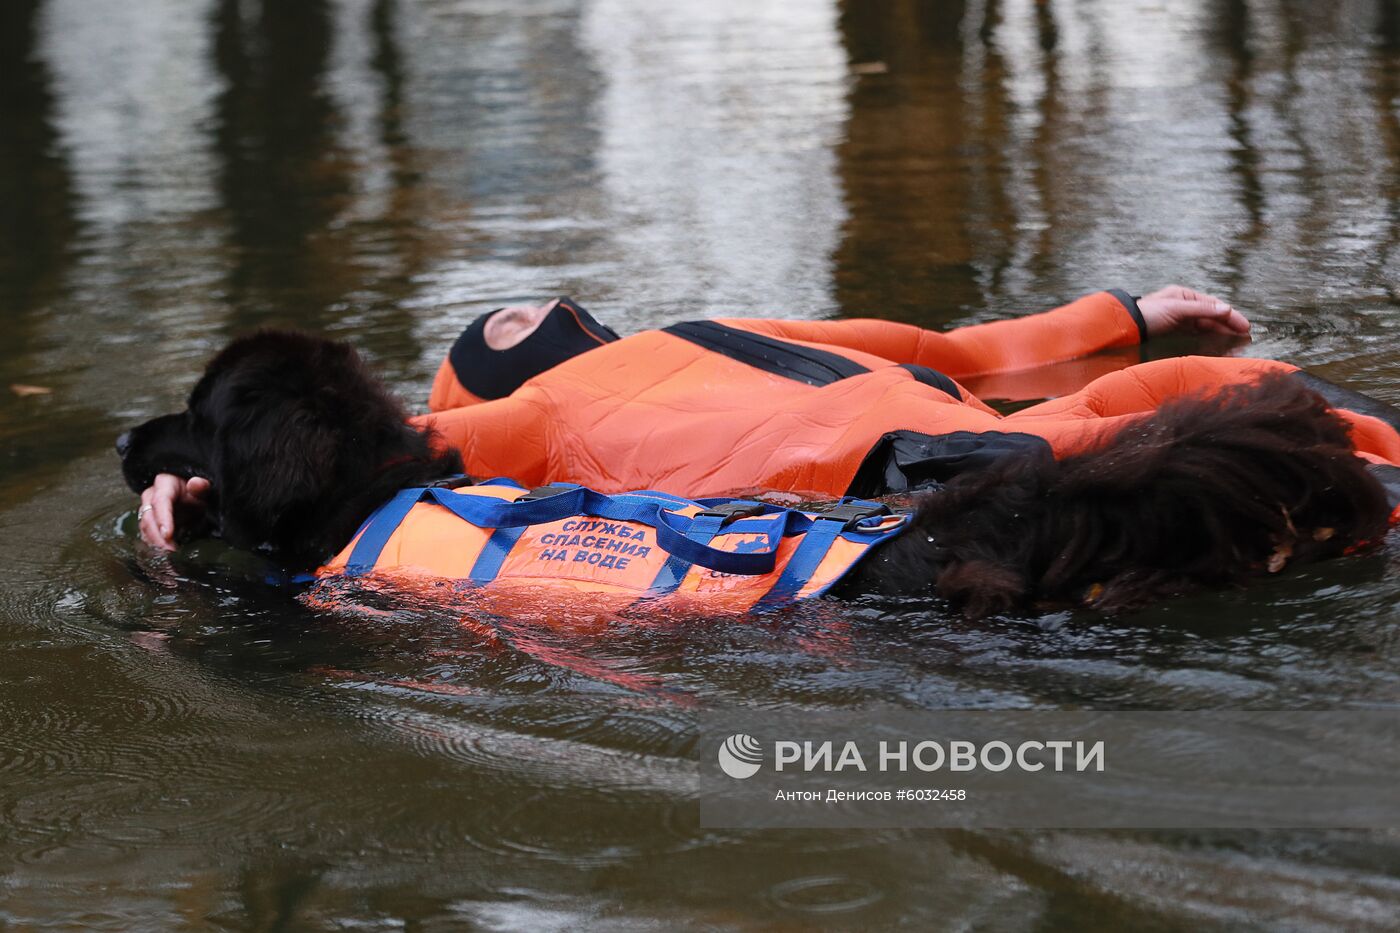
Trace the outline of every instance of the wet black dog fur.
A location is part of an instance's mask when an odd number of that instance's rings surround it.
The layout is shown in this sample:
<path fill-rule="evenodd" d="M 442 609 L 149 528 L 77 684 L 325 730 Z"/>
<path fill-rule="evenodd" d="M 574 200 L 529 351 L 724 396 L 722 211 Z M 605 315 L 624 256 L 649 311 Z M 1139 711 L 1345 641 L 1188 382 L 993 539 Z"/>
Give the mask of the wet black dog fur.
<path fill-rule="evenodd" d="M 1040 603 L 1085 604 L 1117 612 L 1204 587 L 1233 586 L 1288 565 L 1328 558 L 1385 535 L 1389 508 L 1384 489 L 1352 451 L 1346 424 L 1300 381 L 1279 375 L 1253 385 L 1229 387 L 1212 396 L 1174 399 L 1093 451 L 1057 461 L 1047 455 L 1013 455 L 977 472 L 960 475 L 918 501 L 911 529 L 870 555 L 838 588 L 837 595 L 938 593 L 971 618 Z M 430 437 L 406 424 L 407 413 L 347 344 L 296 332 L 266 331 L 236 340 L 211 361 L 182 412 L 154 419 L 125 433 L 117 442 L 125 481 L 138 494 L 161 472 L 211 480 L 210 528 L 234 547 L 263 552 L 289 569 L 312 569 L 340 551 L 366 516 L 401 488 L 424 484 L 461 471 L 459 455 L 435 448 Z"/>
<path fill-rule="evenodd" d="M 160 417 L 134 428 L 118 441 L 124 479 L 135 492 L 148 487 L 159 472 L 211 480 L 210 525 L 215 533 L 236 548 L 260 551 L 291 569 L 314 568 L 346 544 L 365 517 L 399 489 L 430 482 L 462 470 L 459 455 L 431 450 L 429 438 L 406 424 L 406 410 L 369 371 L 359 354 L 346 344 L 295 332 L 267 331 L 236 340 L 211 360 L 189 397 L 185 412 Z"/>

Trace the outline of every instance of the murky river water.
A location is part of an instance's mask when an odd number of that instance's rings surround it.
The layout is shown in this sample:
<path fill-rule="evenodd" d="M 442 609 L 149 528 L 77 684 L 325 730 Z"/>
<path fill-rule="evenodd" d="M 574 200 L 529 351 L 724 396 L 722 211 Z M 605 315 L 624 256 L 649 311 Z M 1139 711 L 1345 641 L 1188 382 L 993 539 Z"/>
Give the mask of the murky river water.
<path fill-rule="evenodd" d="M 686 745 L 696 710 L 737 704 L 783 707 L 1339 708 L 1400 703 L 1397 551 L 1313 569 L 1247 592 L 1181 601 L 1120 621 L 1065 614 L 963 624 L 928 606 L 818 606 L 758 625 L 693 621 L 599 630 L 568 617 L 505 620 L 474 632 L 435 612 L 318 613 L 267 590 L 211 544 L 167 562 L 138 547 L 110 441 L 121 426 L 176 407 L 202 361 L 229 337 L 265 323 L 290 323 L 354 340 L 415 403 L 458 326 L 477 312 L 515 300 L 568 292 L 623 331 L 714 314 L 813 317 L 872 314 L 939 326 L 1046 308 L 1088 290 L 1185 282 L 1227 294 L 1260 325 L 1250 353 L 1293 361 L 1396 404 L 1400 393 L 1400 8 L 1386 0 L 1083 0 L 853 1 L 435 0 L 7 0 L 0 15 L 0 381 L 51 389 L 0 401 L 0 927 L 268 929 L 639 928 L 1194 929 L 1203 927 L 1388 928 L 1400 913 L 1400 837 L 1393 833 L 1177 833 L 717 832 L 698 829 Z"/>

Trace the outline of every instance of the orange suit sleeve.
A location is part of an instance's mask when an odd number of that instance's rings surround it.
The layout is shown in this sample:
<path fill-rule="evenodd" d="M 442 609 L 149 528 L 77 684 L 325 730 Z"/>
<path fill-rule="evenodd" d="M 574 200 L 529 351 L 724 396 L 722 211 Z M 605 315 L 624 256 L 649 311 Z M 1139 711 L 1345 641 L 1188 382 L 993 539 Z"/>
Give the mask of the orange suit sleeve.
<path fill-rule="evenodd" d="M 431 431 L 434 445 L 442 449 L 455 449 L 462 455 L 465 473 L 476 479 L 508 477 L 528 486 L 544 484 L 549 471 L 551 442 L 549 409 L 544 396 L 527 388 L 507 398 L 477 403 L 418 416 L 410 420 L 413 426 Z"/>
<path fill-rule="evenodd" d="M 956 379 L 1033 368 L 1081 357 L 1109 348 L 1140 344 L 1147 332 L 1134 298 L 1117 289 L 1090 294 L 1056 309 L 1029 316 L 938 332 L 900 323 L 868 319 L 834 321 L 724 320 L 719 323 L 778 338 L 836 346 L 882 357 L 895 363 L 928 366 Z"/>

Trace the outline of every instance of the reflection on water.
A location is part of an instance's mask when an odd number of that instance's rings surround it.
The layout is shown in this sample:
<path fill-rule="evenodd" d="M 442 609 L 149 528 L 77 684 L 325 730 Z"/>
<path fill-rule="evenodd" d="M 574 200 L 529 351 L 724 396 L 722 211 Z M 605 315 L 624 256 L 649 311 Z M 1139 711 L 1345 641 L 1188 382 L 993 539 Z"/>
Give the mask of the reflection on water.
<path fill-rule="evenodd" d="M 0 16 L 0 103 L 6 116 L 6 131 L 0 138 L 0 237 L 0 279 L 7 324 L 21 325 L 18 318 L 42 303 L 62 271 L 74 229 L 71 190 L 61 147 L 51 120 L 53 98 L 48 66 L 33 54 L 40 0 L 22 0 L 6 5 Z"/>
<path fill-rule="evenodd" d="M 705 314 L 878 315 L 937 325 L 1037 310 L 1092 288 L 1186 282 L 1225 292 L 1261 324 L 1250 353 L 1282 357 L 1395 403 L 1400 239 L 1400 8 L 1388 0 L 1122 3 L 1105 0 L 798 0 L 653 4 L 624 0 L 127 0 L 10 0 L 0 12 L 0 382 L 45 386 L 50 395 L 0 395 L 0 717 L 0 924 L 317 929 L 343 923 L 441 928 L 880 926 L 1109 929 L 1249 925 L 1384 929 L 1400 901 L 1396 842 L 1387 834 L 715 833 L 697 828 L 687 741 L 694 711 L 729 704 L 804 706 L 1338 707 L 1400 699 L 1394 552 L 1309 571 L 1252 591 L 1184 601 L 1120 621 L 1054 614 L 965 625 L 929 605 L 819 605 L 763 622 L 605 618 L 579 605 L 507 613 L 406 603 L 399 594 L 357 593 L 350 605 L 299 604 L 260 583 L 258 566 L 208 543 L 170 562 L 139 550 L 108 444 L 118 427 L 177 405 L 202 360 L 233 333 L 280 322 L 354 339 L 416 405 L 454 330 L 471 314 L 516 299 L 570 292 L 625 331 Z"/>

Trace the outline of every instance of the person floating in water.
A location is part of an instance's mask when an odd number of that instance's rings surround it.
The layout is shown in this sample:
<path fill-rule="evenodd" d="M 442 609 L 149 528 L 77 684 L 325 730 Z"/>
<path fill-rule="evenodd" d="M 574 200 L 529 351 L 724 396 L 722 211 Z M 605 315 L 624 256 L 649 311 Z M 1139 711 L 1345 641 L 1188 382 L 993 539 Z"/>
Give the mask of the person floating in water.
<path fill-rule="evenodd" d="M 949 489 L 924 501 L 916 520 L 932 523 L 920 558 L 938 564 L 880 576 L 955 591 L 979 613 L 1033 597 L 1054 574 L 1039 551 L 1079 554 L 1071 591 L 1100 565 L 1113 566 L 1124 606 L 1178 588 L 1183 579 L 1221 582 L 1298 554 L 1344 547 L 1324 505 L 1331 495 L 1349 530 L 1384 528 L 1386 494 L 1400 489 L 1400 413 L 1274 360 L 1188 357 L 1135 365 L 1098 377 L 1076 391 L 1003 417 L 967 390 L 963 381 L 1075 359 L 1182 329 L 1243 336 L 1250 326 L 1242 314 L 1215 298 L 1175 286 L 1138 298 L 1117 290 L 1096 293 L 1044 314 L 940 333 L 877 320 L 810 322 L 744 319 L 688 322 L 622 339 L 569 299 L 498 310 L 475 320 L 456 341 L 435 378 L 428 414 L 413 420 L 441 446 L 455 450 L 471 476 L 508 476 L 527 486 L 575 482 L 606 493 L 651 488 L 692 498 L 776 491 L 811 499 Z M 178 510 L 198 511 L 208 482 L 162 475 L 142 494 L 141 533 L 156 546 L 173 547 Z M 1153 542 L 1103 542 L 1103 529 L 1121 526 L 1125 508 Z M 1223 560 L 1219 571 L 1195 562 L 1247 539 L 1259 558 Z M 1253 502 L 1270 487 L 1279 501 Z M 1075 529 L 1099 529 L 1085 542 Z M 1102 500 L 1121 500 L 1104 516 Z"/>
<path fill-rule="evenodd" d="M 1043 449 L 1060 458 L 1090 448 L 1173 397 L 1211 392 L 1276 373 L 1289 374 L 1321 394 L 1350 426 L 1355 449 L 1395 488 L 1400 449 L 1396 410 L 1275 360 L 1186 356 L 1133 365 L 1098 377 L 1077 391 L 1001 416 L 966 389 L 963 381 L 1059 363 L 1180 331 L 1247 337 L 1251 326 L 1242 313 L 1218 298 L 1176 285 L 1136 298 L 1121 290 L 1100 291 L 1044 313 L 941 332 L 881 320 L 799 321 L 768 319 L 728 319 L 688 322 L 623 338 L 566 297 L 538 306 L 507 307 L 479 317 L 463 331 L 438 369 L 427 414 L 414 419 L 460 451 L 469 476 L 507 476 L 530 487 L 559 479 L 606 491 L 652 488 L 690 497 L 783 491 L 812 500 L 848 494 L 870 497 L 930 487 L 1013 452 Z M 143 497 L 142 535 L 158 548 L 173 549 L 178 510 L 199 510 L 208 483 L 162 475 Z"/>

